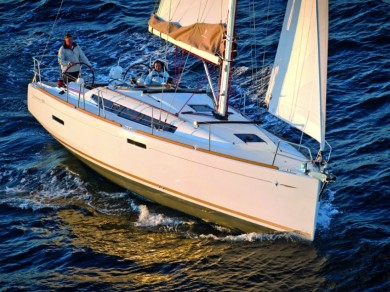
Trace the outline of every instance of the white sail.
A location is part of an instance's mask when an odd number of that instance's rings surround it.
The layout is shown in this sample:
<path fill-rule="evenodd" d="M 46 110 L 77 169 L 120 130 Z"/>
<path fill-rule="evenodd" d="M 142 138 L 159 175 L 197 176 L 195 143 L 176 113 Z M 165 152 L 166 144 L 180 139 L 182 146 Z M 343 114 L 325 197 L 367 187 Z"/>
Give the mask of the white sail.
<path fill-rule="evenodd" d="M 274 64 L 266 97 L 269 108 L 269 112 L 287 122 L 320 142 L 322 150 L 325 146 L 326 91 L 328 43 L 328 0 L 289 0 Z"/>
<path fill-rule="evenodd" d="M 199 1 L 191 0 L 162 0 L 156 13 L 152 15 L 149 21 L 149 31 L 163 39 L 200 57 L 216 64 L 220 63 L 224 48 L 224 34 L 226 30 L 226 26 L 228 13 L 228 0 Z"/>

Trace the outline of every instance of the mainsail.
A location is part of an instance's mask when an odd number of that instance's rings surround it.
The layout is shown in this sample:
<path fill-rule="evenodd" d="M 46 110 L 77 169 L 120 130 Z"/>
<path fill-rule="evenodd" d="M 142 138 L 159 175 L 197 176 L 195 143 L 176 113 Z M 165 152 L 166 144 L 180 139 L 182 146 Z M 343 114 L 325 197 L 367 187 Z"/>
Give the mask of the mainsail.
<path fill-rule="evenodd" d="M 226 26 L 228 14 L 228 0 L 199 1 L 181 0 L 161 0 L 157 12 L 150 17 L 149 24 L 149 31 L 163 39 L 200 57 L 216 64 L 219 64 L 224 51 L 224 35 L 226 31 Z"/>
<path fill-rule="evenodd" d="M 322 151 L 325 146 L 326 91 L 328 43 L 328 0 L 289 0 L 288 2 L 282 30 L 268 89 L 266 98 L 269 108 L 269 112 L 277 116 L 320 142 Z"/>

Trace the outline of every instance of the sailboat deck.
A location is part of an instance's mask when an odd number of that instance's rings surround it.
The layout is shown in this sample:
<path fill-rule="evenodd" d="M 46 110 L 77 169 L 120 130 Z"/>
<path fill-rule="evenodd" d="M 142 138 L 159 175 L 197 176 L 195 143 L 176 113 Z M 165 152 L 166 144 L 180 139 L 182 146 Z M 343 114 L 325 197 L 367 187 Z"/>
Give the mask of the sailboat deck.
<path fill-rule="evenodd" d="M 225 122 L 217 119 L 213 114 L 213 100 L 204 92 L 194 93 L 187 89 L 181 90 L 161 90 L 161 88 L 117 88 L 108 86 L 91 89 L 87 89 L 72 81 L 67 88 L 59 88 L 50 83 L 40 84 L 45 90 L 75 106 L 118 123 L 123 127 L 130 130 L 138 130 L 158 136 L 168 140 L 201 149 L 263 164 L 276 166 L 280 169 L 291 172 L 300 172 L 301 163 L 309 161 L 306 157 L 289 144 L 282 142 L 276 137 L 248 120 L 233 108 L 229 108 L 229 121 Z"/>

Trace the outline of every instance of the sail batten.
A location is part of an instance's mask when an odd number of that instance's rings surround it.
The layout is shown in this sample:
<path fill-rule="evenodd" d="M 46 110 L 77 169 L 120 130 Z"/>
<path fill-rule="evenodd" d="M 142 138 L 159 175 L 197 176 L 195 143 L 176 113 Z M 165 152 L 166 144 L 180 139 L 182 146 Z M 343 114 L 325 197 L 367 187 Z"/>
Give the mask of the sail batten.
<path fill-rule="evenodd" d="M 273 68 L 266 97 L 269 112 L 302 131 L 320 142 L 322 150 L 325 145 L 326 89 L 327 69 L 328 33 L 328 0 L 289 0 Z"/>
<path fill-rule="evenodd" d="M 198 1 L 162 0 L 156 13 L 152 15 L 149 21 L 149 31 L 163 39 L 200 57 L 216 64 L 220 63 L 224 48 L 224 35 L 226 30 L 227 16 L 227 6 L 228 0 Z"/>

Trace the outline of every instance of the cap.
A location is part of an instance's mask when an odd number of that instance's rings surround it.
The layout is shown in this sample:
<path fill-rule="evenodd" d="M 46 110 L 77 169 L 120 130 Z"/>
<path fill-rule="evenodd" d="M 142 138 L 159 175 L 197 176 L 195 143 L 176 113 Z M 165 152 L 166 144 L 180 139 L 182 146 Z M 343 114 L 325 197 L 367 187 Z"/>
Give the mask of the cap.
<path fill-rule="evenodd" d="M 66 39 L 67 38 L 71 38 L 72 37 L 71 33 L 66 33 L 64 37 Z"/>

